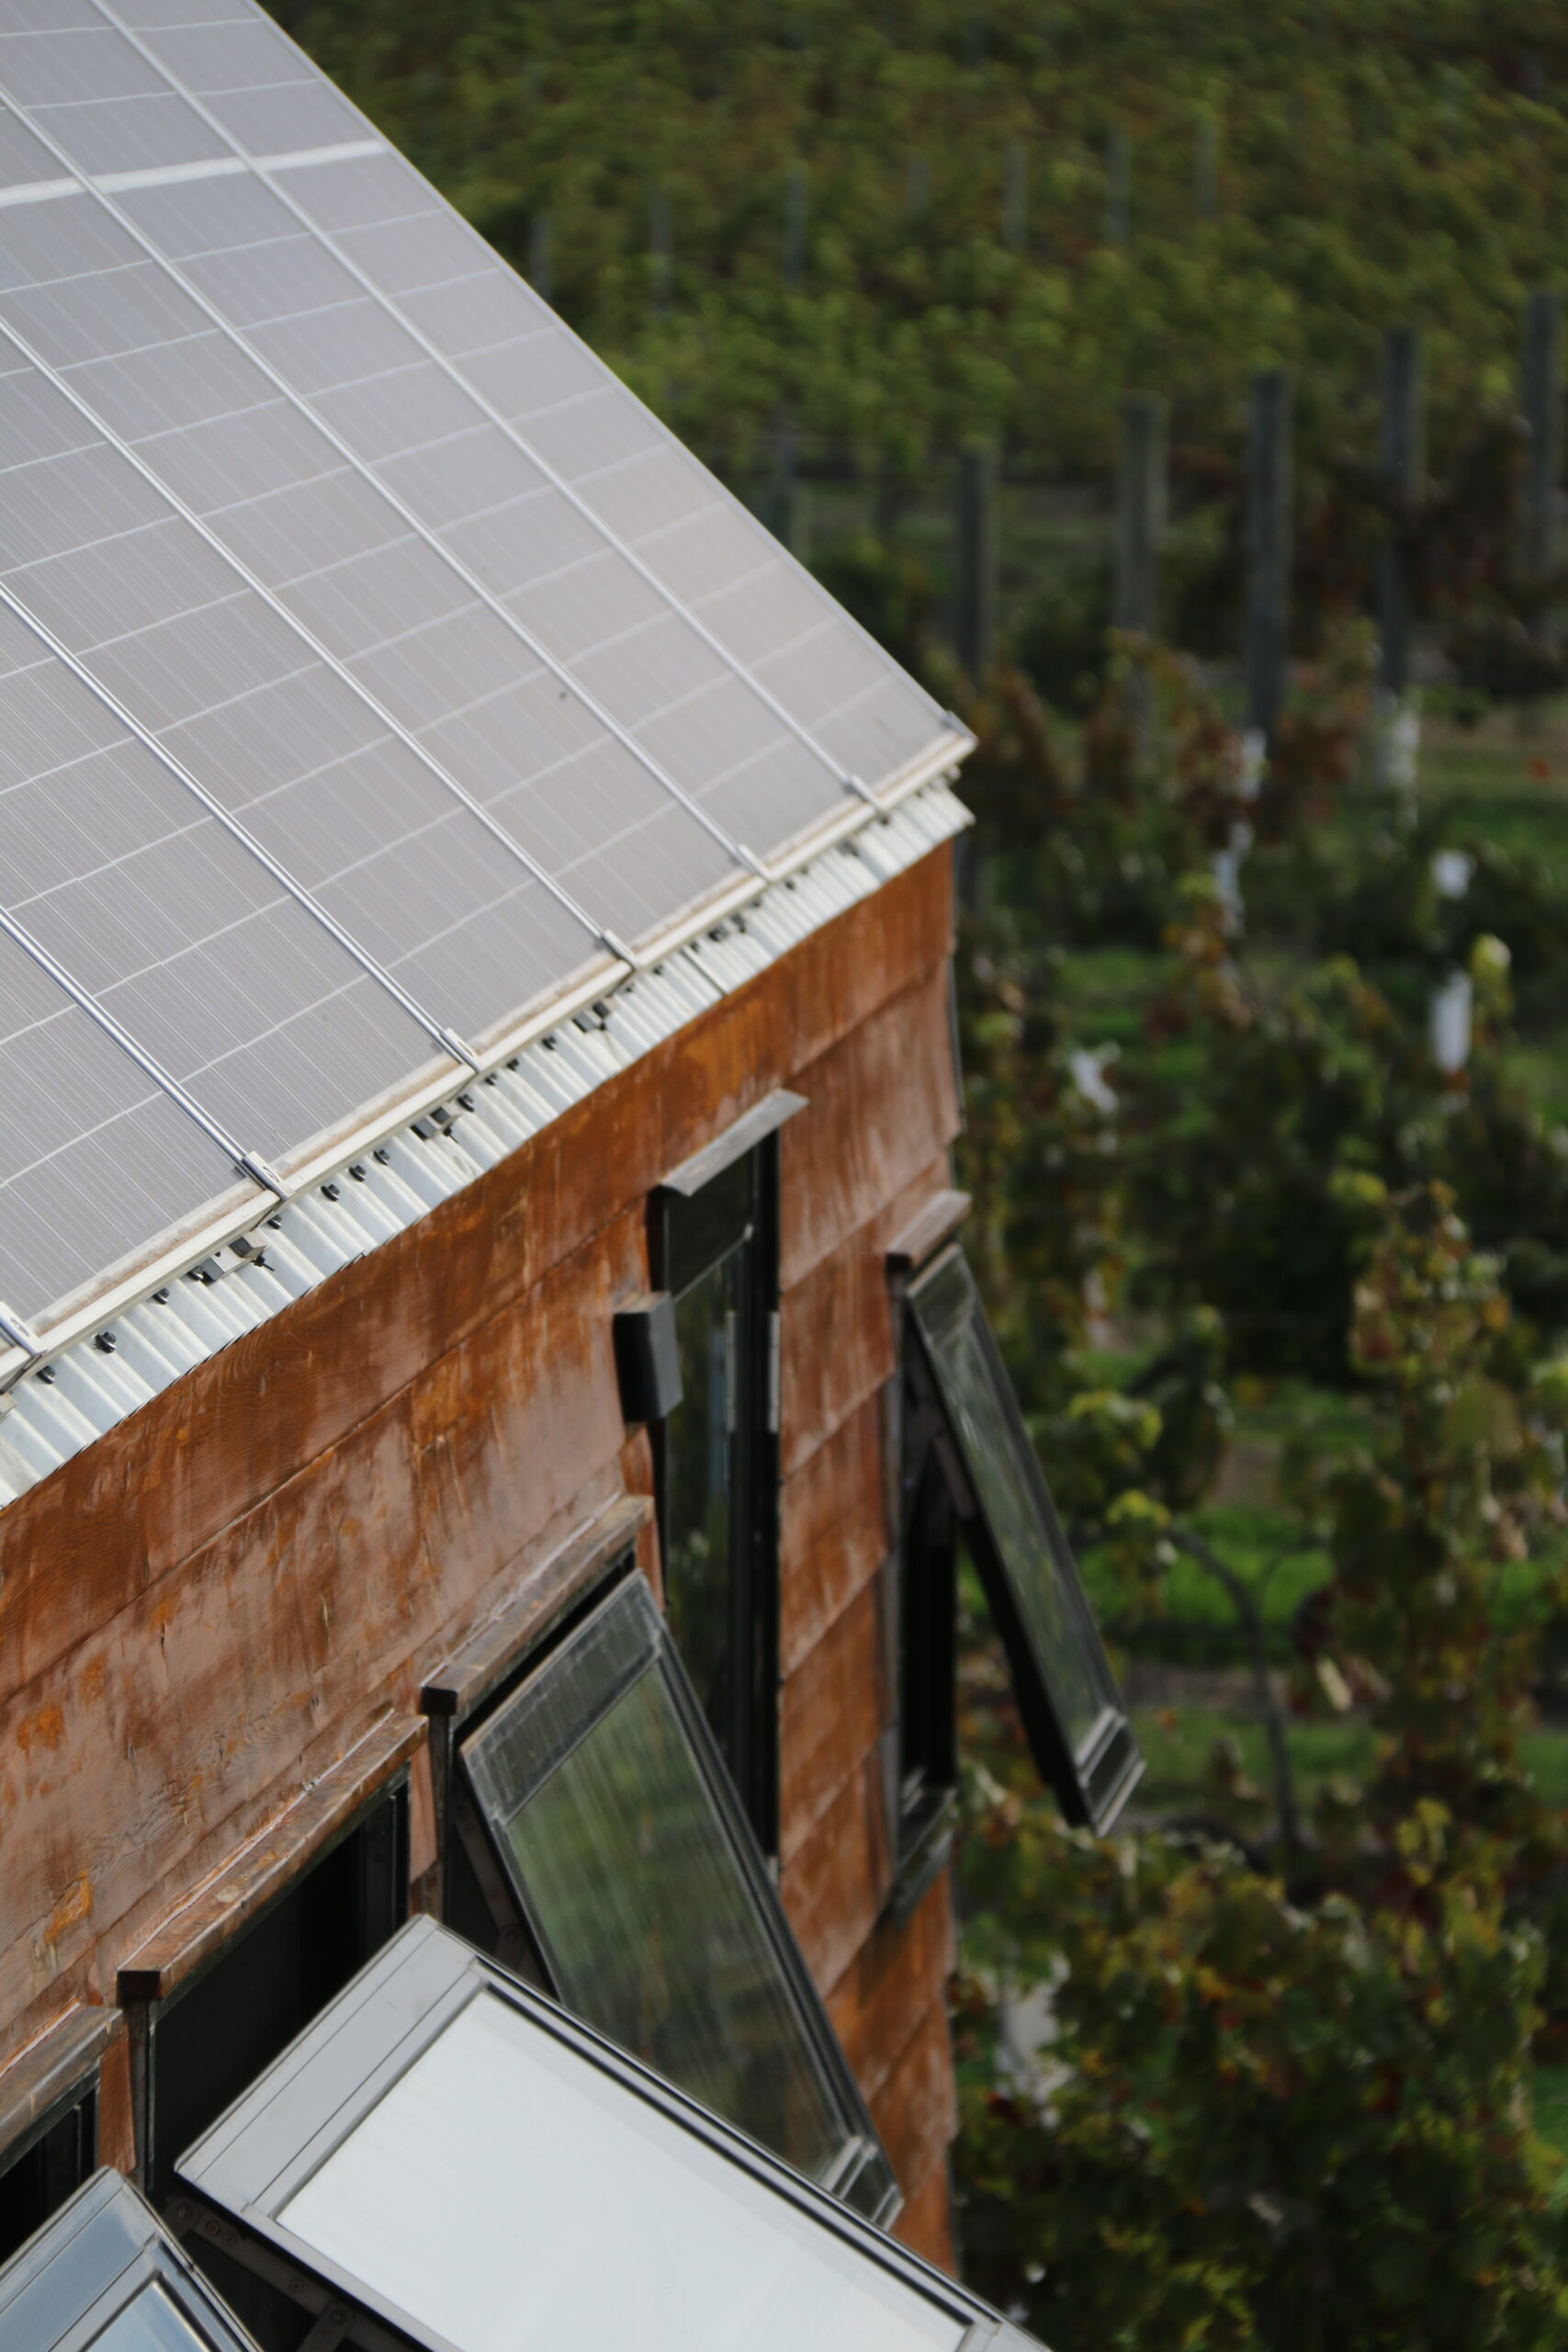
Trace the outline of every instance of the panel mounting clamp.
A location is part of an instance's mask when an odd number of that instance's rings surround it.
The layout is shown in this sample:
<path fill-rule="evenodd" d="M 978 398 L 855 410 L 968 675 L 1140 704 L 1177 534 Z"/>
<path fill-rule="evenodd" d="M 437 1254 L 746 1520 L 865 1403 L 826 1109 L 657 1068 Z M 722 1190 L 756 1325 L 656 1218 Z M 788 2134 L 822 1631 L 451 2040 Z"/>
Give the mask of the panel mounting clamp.
<path fill-rule="evenodd" d="M 261 1155 L 244 1150 L 238 1157 L 236 1164 L 240 1170 L 274 1194 L 280 1203 L 287 1204 L 290 1198 L 289 1189 L 282 1178 Z"/>
<path fill-rule="evenodd" d="M 476 1076 L 482 1074 L 483 1064 L 474 1050 L 454 1031 L 446 1026 L 437 1032 L 439 1042 L 445 1045 L 455 1057 L 466 1064 Z"/>
<path fill-rule="evenodd" d="M 25 1319 L 0 1299 L 0 1334 L 36 1360 L 44 1353 L 42 1342 Z"/>

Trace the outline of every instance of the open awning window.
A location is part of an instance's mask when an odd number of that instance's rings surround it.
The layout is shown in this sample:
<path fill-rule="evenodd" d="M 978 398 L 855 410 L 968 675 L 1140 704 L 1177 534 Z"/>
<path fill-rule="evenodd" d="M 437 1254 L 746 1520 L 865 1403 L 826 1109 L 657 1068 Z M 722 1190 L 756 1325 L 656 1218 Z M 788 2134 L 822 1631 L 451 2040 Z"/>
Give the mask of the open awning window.
<path fill-rule="evenodd" d="M 1103 1832 L 1114 1821 L 1143 1771 L 1143 1762 L 1073 1558 L 966 1260 L 953 1244 L 909 1283 L 907 1295 L 935 1405 L 951 1445 L 956 1499 L 993 1615 L 1010 1659 L 1019 1706 L 1037 1762 L 1070 1819 Z"/>
<path fill-rule="evenodd" d="M 117 2173 L 98 2171 L 0 2271 L 0 2352 L 255 2352 L 252 2339 L 220 2303 L 140 2196 Z"/>
<path fill-rule="evenodd" d="M 1024 2344 L 966 2293 L 432 1921 L 412 1920 L 183 2161 L 176 2223 L 199 2236 L 226 2233 L 257 2267 L 327 2288 L 357 2322 L 378 2319 L 397 2339 L 437 2352 L 558 2352 L 560 2346 L 637 2346 L 637 2352 L 957 2352 Z"/>
<path fill-rule="evenodd" d="M 551 1989 L 569 2008 L 699 2102 L 874 2219 L 886 2219 L 897 2203 L 896 2185 L 862 2098 L 761 1862 L 707 1722 L 645 1579 L 633 1574 L 459 1747 L 460 1765 L 476 1814 Z"/>

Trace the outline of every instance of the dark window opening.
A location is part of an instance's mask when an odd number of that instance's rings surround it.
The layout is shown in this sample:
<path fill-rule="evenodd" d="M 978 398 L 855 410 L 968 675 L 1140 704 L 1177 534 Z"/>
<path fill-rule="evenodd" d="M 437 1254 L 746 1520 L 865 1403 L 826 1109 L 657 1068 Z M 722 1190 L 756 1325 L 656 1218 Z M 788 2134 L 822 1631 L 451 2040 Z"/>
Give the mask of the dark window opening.
<path fill-rule="evenodd" d="M 777 1682 L 775 1349 L 777 1302 L 777 1146 L 772 1139 L 749 1151 L 689 1197 L 669 1190 L 657 1196 L 653 1251 L 658 1283 L 673 1295 L 683 1400 L 655 1431 L 660 1541 L 668 1614 L 673 1635 L 761 1845 L 771 1853 L 777 1844 Z"/>
<path fill-rule="evenodd" d="M 895 1559 L 897 1702 L 896 1819 L 897 1871 L 895 1906 L 900 1913 L 911 1909 L 949 1858 L 957 1775 L 955 1703 L 958 1522 L 949 1478 L 940 1459 L 934 1417 L 915 1382 L 907 1375 L 903 1385 L 899 1546 Z"/>
<path fill-rule="evenodd" d="M 97 2130 L 96 2088 L 88 2085 L 65 2105 L 42 2119 L 24 2141 L 0 2158 L 0 2263 L 6 2260 L 90 2177 L 96 2165 Z"/>
<path fill-rule="evenodd" d="M 407 1915 L 407 1790 L 400 1787 L 384 1795 L 334 1847 L 301 1874 L 269 1908 L 234 1938 L 205 1971 L 155 2008 L 149 2023 L 149 2094 L 144 2172 L 153 2204 L 163 2207 L 174 2190 L 177 2159 L 291 2042 L 396 1930 Z M 306 2333 L 297 2305 L 203 2240 L 191 2250 L 265 2352 L 294 2352 Z"/>

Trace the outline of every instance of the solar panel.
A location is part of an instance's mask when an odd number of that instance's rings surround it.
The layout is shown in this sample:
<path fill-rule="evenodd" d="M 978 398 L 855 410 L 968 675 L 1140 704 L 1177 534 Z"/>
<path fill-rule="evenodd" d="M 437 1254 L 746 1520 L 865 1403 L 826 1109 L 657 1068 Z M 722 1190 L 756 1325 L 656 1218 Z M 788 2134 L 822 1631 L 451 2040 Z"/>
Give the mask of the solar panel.
<path fill-rule="evenodd" d="M 137 8 L 138 36 L 241 150 L 266 164 L 273 193 L 255 184 L 234 243 L 190 242 L 210 191 L 205 183 L 128 191 L 118 201 L 331 424 L 598 702 L 732 835 L 770 854 L 815 829 L 847 804 L 846 767 L 883 779 L 957 742 L 951 725 L 400 160 L 366 136 L 369 127 L 258 11 L 235 5 L 226 23 L 172 22 L 173 9 Z M 706 573 L 700 617 L 682 603 L 677 575 L 691 575 L 693 530 Z M 736 651 L 742 639 L 760 650 L 750 670 Z M 822 745 L 837 728 L 851 756 Z M 322 239 L 343 258 L 332 278 Z"/>
<path fill-rule="evenodd" d="M 110 213 L 87 196 L 36 207 L 16 235 L 0 240 L 14 284 L 0 298 L 2 315 L 84 402 L 255 576 L 520 848 L 592 914 L 593 925 L 636 940 L 663 928 L 736 875 L 730 854 L 585 707 L 417 529 Z M 144 193 L 204 211 L 263 188 L 250 178 L 178 183 Z"/>
<path fill-rule="evenodd" d="M 236 1182 L 235 1170 L 224 1152 L 12 938 L 0 929 L 0 1300 L 30 1320 L 165 1229 L 182 1222 Z"/>
<path fill-rule="evenodd" d="M 345 1118 L 371 1094 L 393 1086 L 429 1053 L 419 1025 L 326 929 L 26 626 L 0 608 L 0 903 L 243 1147 L 272 1159 Z M 40 526 L 0 500 L 0 572 L 12 577 L 17 536 L 32 545 Z"/>
<path fill-rule="evenodd" d="M 38 368 L 28 363 L 0 377 L 0 404 L 28 427 L 7 436 L 0 580 L 140 724 L 197 775 L 226 808 L 425 1011 L 431 1029 L 479 1035 L 582 967 L 593 951 L 593 937 L 517 862 L 508 862 L 482 823 L 296 633 Z M 63 362 L 77 319 L 87 334 L 90 308 L 62 321 L 27 312 L 29 329 Z M 0 288 L 0 334 L 39 287 Z M 91 216 L 64 202 L 38 208 L 28 225 Z M 14 280 L 26 249 L 8 216 L 3 253 Z M 100 347 L 117 329 L 107 315 L 96 330 Z M 413 1066 L 402 1036 L 401 1069 Z"/>

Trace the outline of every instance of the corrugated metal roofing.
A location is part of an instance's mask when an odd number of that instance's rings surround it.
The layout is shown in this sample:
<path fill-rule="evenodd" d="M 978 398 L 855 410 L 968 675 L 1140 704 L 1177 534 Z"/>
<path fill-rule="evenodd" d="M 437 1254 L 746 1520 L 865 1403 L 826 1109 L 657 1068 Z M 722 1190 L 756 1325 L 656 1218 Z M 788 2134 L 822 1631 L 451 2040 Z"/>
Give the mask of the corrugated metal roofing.
<path fill-rule="evenodd" d="M 516 1043 L 657 962 L 680 996 L 675 946 L 752 899 L 757 929 L 705 945 L 709 962 L 774 954 L 794 916 L 764 885 L 803 865 L 950 767 L 968 741 L 559 322 L 249 0 L 0 0 L 0 973 L 10 974 L 0 1026 L 0 1325 L 62 1332 L 97 1298 L 314 1178 L 353 1141 L 509 1057 Z"/>

